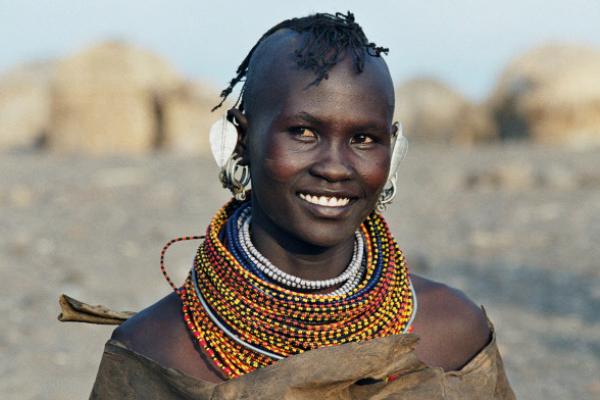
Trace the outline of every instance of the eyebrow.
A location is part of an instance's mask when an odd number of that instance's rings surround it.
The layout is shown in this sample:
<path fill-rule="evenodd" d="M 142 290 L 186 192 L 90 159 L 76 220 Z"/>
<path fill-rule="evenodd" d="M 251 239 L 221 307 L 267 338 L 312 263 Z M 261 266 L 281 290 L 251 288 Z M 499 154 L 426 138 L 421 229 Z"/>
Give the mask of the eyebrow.
<path fill-rule="evenodd" d="M 302 111 L 294 116 L 294 117 L 302 119 L 312 124 L 319 124 L 322 122 L 319 119 L 306 112 Z"/>
<path fill-rule="evenodd" d="M 302 111 L 292 116 L 292 118 L 296 118 L 301 119 L 312 125 L 318 126 L 324 124 L 325 122 L 318 118 L 304 111 Z M 372 123 L 368 123 L 364 124 L 357 124 L 359 130 L 381 130 L 382 127 Z"/>

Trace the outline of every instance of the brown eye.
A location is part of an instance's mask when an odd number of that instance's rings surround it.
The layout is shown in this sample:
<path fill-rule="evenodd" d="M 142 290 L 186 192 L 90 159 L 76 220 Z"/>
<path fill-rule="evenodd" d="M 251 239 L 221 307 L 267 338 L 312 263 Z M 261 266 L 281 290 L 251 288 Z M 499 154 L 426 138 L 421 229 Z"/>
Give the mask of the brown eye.
<path fill-rule="evenodd" d="M 373 138 L 369 135 L 365 134 L 357 134 L 352 138 L 351 143 L 354 144 L 370 144 L 375 142 Z"/>
<path fill-rule="evenodd" d="M 312 139 L 316 138 L 316 133 L 312 130 L 308 128 L 302 127 L 296 127 L 289 130 L 297 137 L 297 138 L 306 140 L 308 139 Z"/>

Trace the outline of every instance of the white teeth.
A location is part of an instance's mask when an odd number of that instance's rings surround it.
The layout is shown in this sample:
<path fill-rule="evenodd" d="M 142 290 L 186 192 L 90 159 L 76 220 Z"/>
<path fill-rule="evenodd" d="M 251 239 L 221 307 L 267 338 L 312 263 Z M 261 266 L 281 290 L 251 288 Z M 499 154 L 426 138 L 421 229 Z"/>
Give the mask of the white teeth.
<path fill-rule="evenodd" d="M 348 204 L 350 200 L 349 198 L 342 198 L 322 196 L 315 196 L 308 194 L 300 193 L 299 197 L 306 201 L 310 203 L 328 207 L 342 207 Z"/>

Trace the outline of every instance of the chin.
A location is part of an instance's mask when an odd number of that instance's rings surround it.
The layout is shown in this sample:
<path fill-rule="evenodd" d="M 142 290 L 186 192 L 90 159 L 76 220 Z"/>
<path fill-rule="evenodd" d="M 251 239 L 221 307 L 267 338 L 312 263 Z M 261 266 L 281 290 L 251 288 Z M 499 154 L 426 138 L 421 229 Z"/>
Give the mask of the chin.
<path fill-rule="evenodd" d="M 360 224 L 355 225 L 353 224 L 340 224 L 339 221 L 321 221 L 316 223 L 312 222 L 308 224 L 306 222 L 303 224 L 303 228 L 292 232 L 298 239 L 313 246 L 322 247 L 333 247 L 342 243 L 353 237 Z M 305 231 L 306 227 L 310 227 L 310 231 Z"/>
<path fill-rule="evenodd" d="M 367 210 L 361 202 L 352 204 L 339 210 L 329 210 L 322 207 L 307 205 L 302 202 L 299 207 L 291 207 L 288 215 L 291 216 L 292 223 L 287 226 L 288 232 L 300 240 L 312 245 L 322 247 L 333 247 L 352 238 L 354 234 L 366 217 L 370 214 L 371 210 Z"/>

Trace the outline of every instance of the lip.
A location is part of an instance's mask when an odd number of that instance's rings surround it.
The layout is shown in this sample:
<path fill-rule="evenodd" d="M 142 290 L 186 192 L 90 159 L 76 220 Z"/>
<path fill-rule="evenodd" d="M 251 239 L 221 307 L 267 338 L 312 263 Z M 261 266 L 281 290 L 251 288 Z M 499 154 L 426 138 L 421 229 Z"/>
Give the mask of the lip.
<path fill-rule="evenodd" d="M 360 196 L 356 192 L 345 190 L 336 190 L 316 189 L 312 188 L 307 190 L 298 190 L 295 195 L 304 194 L 309 194 L 313 196 L 338 197 L 336 198 L 349 198 L 351 201 L 356 199 Z"/>
<path fill-rule="evenodd" d="M 316 191 L 313 190 L 309 191 L 300 191 L 296 193 L 296 197 L 303 207 L 309 210 L 309 212 L 319 218 L 334 219 L 338 219 L 346 217 L 350 213 L 350 209 L 357 199 L 357 196 L 352 193 L 337 191 Z M 346 198 L 350 200 L 348 203 L 344 205 L 327 206 L 313 203 L 308 201 L 300 196 L 300 194 L 307 194 L 314 196 L 334 197 L 340 199 Z"/>

